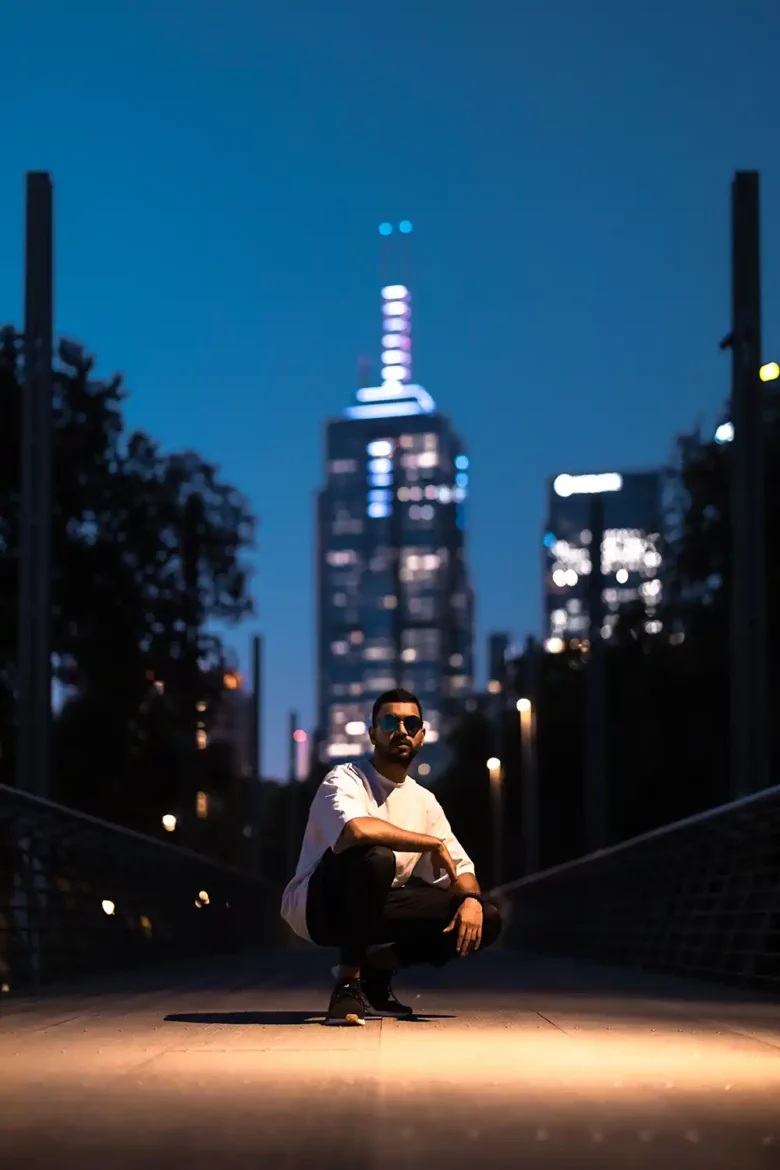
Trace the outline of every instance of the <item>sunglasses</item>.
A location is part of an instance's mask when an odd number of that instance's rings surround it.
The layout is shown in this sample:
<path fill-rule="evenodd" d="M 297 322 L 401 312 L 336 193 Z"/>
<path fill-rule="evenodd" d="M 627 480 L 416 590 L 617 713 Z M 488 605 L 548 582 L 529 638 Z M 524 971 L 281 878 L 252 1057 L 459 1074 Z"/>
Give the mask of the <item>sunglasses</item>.
<path fill-rule="evenodd" d="M 413 738 L 418 734 L 423 727 L 423 721 L 421 717 L 414 715 L 402 717 L 388 713 L 381 717 L 378 722 L 380 728 L 387 733 L 391 734 L 397 731 L 403 726 L 407 734 Z"/>

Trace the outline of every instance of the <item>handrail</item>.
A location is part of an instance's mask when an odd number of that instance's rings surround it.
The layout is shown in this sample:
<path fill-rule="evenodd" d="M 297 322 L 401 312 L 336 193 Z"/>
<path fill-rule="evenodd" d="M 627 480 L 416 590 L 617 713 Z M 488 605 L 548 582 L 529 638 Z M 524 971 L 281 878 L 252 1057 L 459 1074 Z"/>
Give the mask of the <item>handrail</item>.
<path fill-rule="evenodd" d="M 580 867 L 600 859 L 614 855 L 650 840 L 668 836 L 691 826 L 705 822 L 767 799 L 780 796 L 780 784 L 701 812 L 667 825 L 661 826 L 621 842 L 525 876 L 495 888 L 494 893 L 498 894 L 514 891 L 522 886 L 540 882 L 556 874 Z"/>
<path fill-rule="evenodd" d="M 259 880 L 265 880 L 254 874 L 235 866 L 225 865 L 197 851 L 168 842 L 70 807 L 12 787 L 0 784 L 0 800 L 4 794 L 46 810 L 55 812 L 125 837 L 145 845 L 152 845 L 170 854 L 176 854 L 184 858 L 208 865 L 219 870 L 244 877 L 255 877 Z"/>

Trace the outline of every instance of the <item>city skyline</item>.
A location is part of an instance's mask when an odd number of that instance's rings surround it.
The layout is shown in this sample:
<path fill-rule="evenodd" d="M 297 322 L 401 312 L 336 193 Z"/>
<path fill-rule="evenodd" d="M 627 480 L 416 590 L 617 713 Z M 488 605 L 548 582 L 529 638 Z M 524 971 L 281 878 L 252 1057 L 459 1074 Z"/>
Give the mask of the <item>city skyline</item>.
<path fill-rule="evenodd" d="M 729 385 L 729 362 L 717 349 L 729 321 L 729 186 L 735 169 L 761 171 L 765 358 L 780 352 L 780 172 L 773 115 L 780 11 L 770 0 L 713 1 L 704 20 L 694 0 L 633 12 L 611 0 L 586 14 L 574 0 L 534 11 L 500 0 L 487 20 L 462 0 L 440 10 L 401 1 L 396 21 L 350 1 L 329 8 L 300 0 L 265 14 L 243 0 L 225 11 L 140 1 L 129 24 L 120 11 L 80 0 L 65 9 L 43 1 L 7 13 L 5 83 L 14 112 L 0 166 L 0 320 L 20 322 L 23 174 L 32 168 L 50 171 L 56 188 L 56 333 L 84 341 L 101 373 L 125 372 L 128 424 L 145 428 L 168 449 L 197 448 L 247 494 L 259 518 L 253 586 L 258 616 L 226 637 L 238 649 L 245 678 L 251 632 L 266 634 L 265 763 L 271 774 L 285 775 L 288 711 L 315 724 L 313 497 L 320 484 L 321 420 L 339 413 L 352 387 L 355 357 L 375 346 L 378 224 L 408 216 L 415 226 L 415 374 L 457 422 L 471 458 L 470 539 L 476 601 L 480 676 L 487 631 L 540 632 L 539 542 L 546 478 L 556 472 L 664 465 L 675 433 L 719 418 Z M 404 139 L 401 156 L 393 155 L 390 129 Z"/>
<path fill-rule="evenodd" d="M 381 384 L 357 386 L 353 403 L 325 425 L 324 482 L 317 504 L 317 728 L 321 763 L 345 762 L 370 752 L 368 709 L 381 693 L 400 686 L 418 695 L 422 705 L 427 739 L 415 768 L 416 776 L 433 779 L 446 758 L 447 736 L 473 684 L 473 594 L 469 580 L 466 511 L 469 461 L 461 438 L 429 392 L 413 380 L 413 290 L 398 281 L 381 287 Z M 402 235 L 412 234 L 412 223 L 406 219 L 397 226 Z M 393 225 L 384 221 L 378 230 L 384 238 L 392 235 Z"/>

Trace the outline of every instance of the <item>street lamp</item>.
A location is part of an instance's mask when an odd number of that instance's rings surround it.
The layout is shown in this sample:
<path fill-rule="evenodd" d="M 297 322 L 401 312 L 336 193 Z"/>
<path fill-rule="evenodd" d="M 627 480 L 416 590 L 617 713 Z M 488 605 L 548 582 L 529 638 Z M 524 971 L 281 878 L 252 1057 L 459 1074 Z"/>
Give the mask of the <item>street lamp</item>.
<path fill-rule="evenodd" d="M 496 757 L 491 757 L 487 761 L 490 783 L 491 816 L 492 826 L 492 859 L 493 863 L 492 874 L 494 888 L 500 886 L 503 873 L 503 851 L 502 847 L 503 839 L 502 827 L 503 815 L 503 779 L 501 761 Z"/>
<path fill-rule="evenodd" d="M 780 376 L 780 365 L 776 362 L 770 362 L 761 366 L 759 370 L 759 376 L 762 382 L 767 382 L 777 380 Z"/>
<path fill-rule="evenodd" d="M 517 699 L 516 708 L 519 714 L 522 776 L 522 803 L 525 873 L 530 874 L 538 871 L 538 781 L 536 751 L 536 714 L 531 700 L 524 697 Z"/>
<path fill-rule="evenodd" d="M 162 824 L 166 831 L 172 832 L 176 829 L 177 819 L 173 814 L 165 814 L 162 818 Z"/>

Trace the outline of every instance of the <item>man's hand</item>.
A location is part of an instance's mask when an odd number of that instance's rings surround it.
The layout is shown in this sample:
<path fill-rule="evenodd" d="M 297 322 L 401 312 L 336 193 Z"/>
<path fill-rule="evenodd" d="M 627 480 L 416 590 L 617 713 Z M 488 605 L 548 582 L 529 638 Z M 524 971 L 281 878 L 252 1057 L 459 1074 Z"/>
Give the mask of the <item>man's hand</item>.
<path fill-rule="evenodd" d="M 431 851 L 431 861 L 434 878 L 437 881 L 443 870 L 447 873 L 452 883 L 457 882 L 457 872 L 456 865 L 444 841 L 440 841 L 435 849 Z"/>
<path fill-rule="evenodd" d="M 444 933 L 458 929 L 457 946 L 457 954 L 464 956 L 478 949 L 482 938 L 483 916 L 483 907 L 475 898 L 469 897 L 463 901 L 449 925 L 444 929 Z"/>

